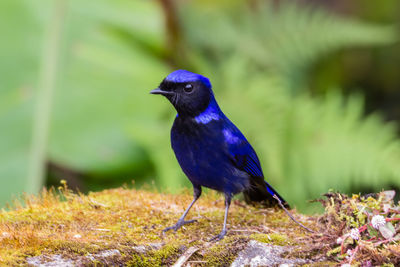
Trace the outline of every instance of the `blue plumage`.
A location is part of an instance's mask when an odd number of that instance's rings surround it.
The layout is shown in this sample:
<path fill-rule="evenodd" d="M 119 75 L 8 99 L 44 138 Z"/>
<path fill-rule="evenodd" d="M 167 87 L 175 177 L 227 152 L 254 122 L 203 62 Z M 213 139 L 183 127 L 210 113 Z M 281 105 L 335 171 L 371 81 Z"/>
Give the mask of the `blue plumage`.
<path fill-rule="evenodd" d="M 165 79 L 167 81 L 178 83 L 183 83 L 200 81 L 206 86 L 211 89 L 211 84 L 208 78 L 203 76 L 199 74 L 197 74 L 184 70 L 178 70 L 169 74 Z"/>
<path fill-rule="evenodd" d="M 222 232 L 214 238 L 219 239 L 223 238 L 227 231 L 226 226 L 228 211 L 232 196 L 243 191 L 246 201 L 263 201 L 270 204 L 275 202 L 274 195 L 284 203 L 286 203 L 269 184 L 265 182 L 259 160 L 254 150 L 241 132 L 224 114 L 219 107 L 212 92 L 210 81 L 204 76 L 183 70 L 178 70 L 168 75 L 162 82 L 159 87 L 150 93 L 161 94 L 167 97 L 174 106 L 178 112 L 171 131 L 171 144 L 181 168 L 192 183 L 194 188 L 194 199 L 176 225 L 164 230 L 178 229 L 183 225 L 193 221 L 185 221 L 184 218 L 192 206 L 201 194 L 201 187 L 207 187 L 224 193 L 226 206 L 224 224 Z"/>

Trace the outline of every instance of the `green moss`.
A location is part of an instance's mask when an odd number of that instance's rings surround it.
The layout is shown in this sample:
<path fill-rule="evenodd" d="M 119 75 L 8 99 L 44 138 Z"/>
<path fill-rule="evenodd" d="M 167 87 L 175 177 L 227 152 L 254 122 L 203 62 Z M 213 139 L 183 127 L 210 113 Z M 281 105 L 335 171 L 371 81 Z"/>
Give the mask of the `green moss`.
<path fill-rule="evenodd" d="M 150 253 L 151 258 L 157 261 L 157 263 L 160 263 L 160 265 L 165 265 L 170 262 L 173 262 L 174 257 L 175 258 L 177 259 L 179 254 L 179 246 L 175 244 L 173 245 L 166 245 L 160 249 L 159 250 L 155 250 Z"/>
<path fill-rule="evenodd" d="M 312 238 L 300 228 L 291 222 L 280 209 L 262 209 L 234 201 L 230 210 L 228 235 L 221 242 L 209 243 L 209 239 L 221 231 L 224 214 L 224 203 L 220 195 L 211 192 L 202 196 L 188 215 L 188 219 L 196 218 L 198 222 L 186 226 L 176 232 L 161 233 L 163 228 L 175 224 L 192 198 L 192 194 L 188 192 L 178 195 L 162 194 L 140 190 L 130 190 L 121 188 L 83 195 L 73 193 L 64 185 L 58 193 L 54 191 L 45 191 L 38 197 L 27 197 L 25 206 L 18 205 L 12 211 L 0 211 L 0 265 L 25 265 L 27 257 L 42 255 L 61 254 L 67 258 L 74 259 L 116 248 L 121 254 L 106 260 L 108 264 L 138 266 L 159 266 L 172 265 L 191 245 L 199 249 L 190 259 L 205 262 L 207 265 L 228 265 L 234 260 L 239 251 L 243 250 L 250 239 L 277 245 L 306 244 L 305 238 Z M 101 258 L 95 258 L 91 264 L 96 265 L 104 264 Z M 134 247 L 145 246 L 145 252 L 139 253 Z M 302 216 L 294 212 L 297 217 Z M 305 240 L 299 241 L 299 237 Z"/>
<path fill-rule="evenodd" d="M 179 256 L 179 249 L 177 245 L 166 245 L 161 248 L 162 249 L 150 251 L 149 253 L 143 254 L 134 253 L 131 258 L 126 264 L 128 266 L 141 266 L 145 267 L 156 266 L 162 266 L 171 265 Z"/>
<path fill-rule="evenodd" d="M 216 244 L 209 248 L 203 256 L 203 260 L 207 262 L 207 266 L 227 266 L 231 264 L 234 260 L 237 254 L 241 247 L 235 244 L 239 239 L 232 237 L 227 237 L 220 242 Z"/>
<path fill-rule="evenodd" d="M 285 245 L 290 245 L 290 240 L 286 235 L 282 234 L 279 234 L 274 233 L 270 234 L 252 234 L 248 237 L 251 239 L 264 243 L 270 243 L 276 245 L 284 246 Z"/>
<path fill-rule="evenodd" d="M 341 249 L 340 245 L 339 247 L 337 247 L 328 251 L 326 254 L 328 257 L 334 255 L 338 254 L 339 252 L 340 254 Z"/>
<path fill-rule="evenodd" d="M 322 266 L 327 267 L 334 266 L 338 266 L 338 263 L 337 262 L 327 261 L 321 261 L 313 263 L 309 264 L 305 264 L 301 266 L 304 267 L 318 267 Z"/>

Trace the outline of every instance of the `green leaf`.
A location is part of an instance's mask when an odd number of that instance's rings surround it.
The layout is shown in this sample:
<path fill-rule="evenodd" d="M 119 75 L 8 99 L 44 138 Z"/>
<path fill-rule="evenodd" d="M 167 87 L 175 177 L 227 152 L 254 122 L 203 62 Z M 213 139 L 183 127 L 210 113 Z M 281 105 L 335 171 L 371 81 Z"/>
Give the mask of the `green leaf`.
<path fill-rule="evenodd" d="M 385 222 L 387 223 L 383 226 L 379 227 L 379 231 L 385 239 L 391 239 L 396 233 L 396 231 L 394 227 L 391 222 Z"/>
<path fill-rule="evenodd" d="M 1 131 L 0 146 L 0 179 L 1 183 L 0 192 L 0 205 L 10 200 L 12 196 L 17 196 L 26 189 L 27 166 L 29 150 L 31 139 L 31 124 L 32 102 L 34 94 L 33 88 L 36 86 L 36 79 L 39 67 L 37 55 L 40 50 L 40 46 L 43 33 L 40 20 L 33 14 L 30 8 L 29 1 L 24 0 L 18 1 L 8 0 L 0 1 L 0 15 L 2 23 L 0 23 L 0 35 L 3 36 L 0 46 L 0 75 L 2 78 L 0 84 L 0 127 Z"/>
<path fill-rule="evenodd" d="M 48 145 L 48 159 L 69 168 L 87 173 L 113 172 L 134 165 L 142 155 L 142 144 L 138 144 L 129 132 L 131 128 L 143 127 L 136 122 L 143 120 L 157 121 L 165 111 L 166 105 L 159 105 L 159 99 L 147 93 L 156 86 L 161 78 L 168 73 L 168 68 L 146 44 L 153 44 L 152 49 L 160 50 L 163 44 L 164 27 L 161 12 L 156 2 L 130 1 L 107 1 L 85 2 L 72 0 L 68 2 L 67 18 L 62 43 L 61 63 L 51 116 L 50 137 Z M 3 22 L 0 26 L 0 35 L 9 37 L 0 44 L 0 75 L 7 78 L 0 85 L 0 104 L 7 100 L 0 108 L 0 125 L 2 129 L 0 176 L 3 181 L 14 181 L 2 187 L 0 201 L 9 199 L 11 194 L 16 194 L 25 190 L 28 160 L 31 138 L 31 118 L 33 97 L 37 81 L 37 70 L 41 55 L 43 39 L 42 32 L 50 16 L 48 7 L 51 1 L 36 1 L 32 0 L 16 1 L 7 0 L 0 3 L 0 14 Z M 128 38 L 120 32 L 128 33 L 133 38 Z"/>
<path fill-rule="evenodd" d="M 393 201 L 394 198 L 396 194 L 395 190 L 388 190 L 386 191 L 380 192 L 380 194 L 378 195 L 382 196 L 383 199 L 381 200 L 384 202 L 389 202 Z"/>
<path fill-rule="evenodd" d="M 367 228 L 370 238 L 375 237 L 379 236 L 378 235 L 378 231 L 376 229 L 369 225 L 367 225 Z"/>

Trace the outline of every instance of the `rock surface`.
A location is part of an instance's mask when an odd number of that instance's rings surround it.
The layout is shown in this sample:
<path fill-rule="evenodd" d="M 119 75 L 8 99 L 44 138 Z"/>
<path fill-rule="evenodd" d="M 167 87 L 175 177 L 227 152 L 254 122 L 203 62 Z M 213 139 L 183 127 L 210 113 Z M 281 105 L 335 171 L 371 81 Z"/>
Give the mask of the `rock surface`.
<path fill-rule="evenodd" d="M 238 267 L 250 265 L 251 267 L 256 266 L 274 266 L 278 265 L 285 266 L 294 266 L 306 264 L 310 262 L 303 259 L 291 259 L 285 258 L 283 254 L 292 248 L 288 246 L 280 246 L 262 243 L 252 240 L 251 240 L 245 249 L 239 253 L 237 257 L 234 261 L 231 266 L 234 267 Z"/>
<path fill-rule="evenodd" d="M 120 251 L 116 249 L 111 250 L 107 250 L 99 252 L 95 254 L 90 254 L 83 256 L 78 257 L 74 257 L 74 259 L 70 259 L 64 256 L 59 254 L 51 255 L 42 255 L 33 257 L 29 257 L 25 260 L 30 266 L 45 267 L 65 267 L 84 266 L 96 262 L 100 263 L 104 265 L 112 264 L 112 262 L 107 261 L 113 257 L 117 257 L 121 255 Z"/>

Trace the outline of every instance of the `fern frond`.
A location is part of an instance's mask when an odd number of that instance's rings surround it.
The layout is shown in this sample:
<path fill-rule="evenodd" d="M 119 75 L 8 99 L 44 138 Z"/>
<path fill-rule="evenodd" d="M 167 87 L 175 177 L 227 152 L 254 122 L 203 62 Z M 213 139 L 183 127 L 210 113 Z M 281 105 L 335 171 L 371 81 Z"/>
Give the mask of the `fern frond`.
<path fill-rule="evenodd" d="M 303 89 L 305 74 L 309 67 L 324 55 L 344 48 L 377 45 L 387 45 L 397 40 L 396 31 L 394 25 L 381 25 L 364 22 L 351 18 L 345 18 L 322 9 L 299 4 L 293 1 L 284 1 L 277 7 L 270 2 L 265 1 L 257 9 L 251 9 L 246 5 L 232 13 L 222 12 L 218 9 L 206 10 L 206 15 L 197 10 L 203 6 L 196 6 L 191 9 L 186 7 L 182 13 L 187 38 L 193 48 L 203 51 L 204 56 L 209 56 L 210 60 L 215 57 L 219 58 L 223 61 L 234 52 L 245 56 L 263 69 L 277 70 L 291 80 L 291 90 L 299 91 Z"/>

